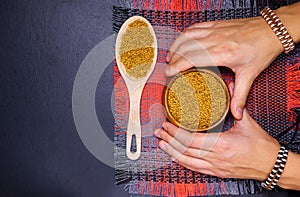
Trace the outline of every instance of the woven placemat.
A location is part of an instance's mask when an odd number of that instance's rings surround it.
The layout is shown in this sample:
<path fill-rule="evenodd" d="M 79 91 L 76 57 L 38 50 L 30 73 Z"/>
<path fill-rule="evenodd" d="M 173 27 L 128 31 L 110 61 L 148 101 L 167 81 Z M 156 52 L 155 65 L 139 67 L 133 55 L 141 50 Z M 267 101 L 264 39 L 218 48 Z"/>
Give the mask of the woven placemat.
<path fill-rule="evenodd" d="M 258 14 L 250 8 L 189 12 L 132 9 L 114 6 L 113 11 L 114 32 L 117 33 L 124 21 L 131 16 L 140 15 L 148 19 L 154 27 L 158 41 L 159 51 L 157 65 L 143 92 L 141 103 L 142 147 L 142 154 L 140 159 L 136 161 L 128 160 L 125 153 L 126 141 L 126 133 L 129 105 L 128 93 L 116 65 L 114 67 L 114 98 L 115 132 L 114 139 L 115 149 L 116 184 L 125 184 L 125 189 L 132 194 L 138 194 L 162 196 L 187 196 L 220 195 L 231 194 L 235 195 L 261 193 L 266 192 L 256 180 L 222 179 L 194 172 L 170 161 L 170 157 L 158 148 L 158 140 L 153 135 L 153 130 L 160 127 L 165 120 L 164 110 L 161 104 L 162 92 L 167 80 L 164 74 L 166 53 L 170 45 L 174 40 L 179 32 L 194 23 L 213 20 L 251 17 Z M 299 45 L 296 50 L 288 55 L 282 54 L 260 75 L 254 83 L 249 95 L 247 106 L 252 116 L 270 135 L 275 136 L 281 131 L 285 130 L 295 122 L 295 115 L 290 108 L 299 105 L 299 86 L 300 68 Z M 226 83 L 233 80 L 233 74 L 229 69 L 219 68 Z M 300 153 L 299 135 L 287 146 L 294 151 Z M 292 136 L 292 131 L 280 138 L 281 143 L 288 143 Z M 233 118 L 229 116 L 226 120 L 223 130 L 227 130 L 231 126 Z"/>

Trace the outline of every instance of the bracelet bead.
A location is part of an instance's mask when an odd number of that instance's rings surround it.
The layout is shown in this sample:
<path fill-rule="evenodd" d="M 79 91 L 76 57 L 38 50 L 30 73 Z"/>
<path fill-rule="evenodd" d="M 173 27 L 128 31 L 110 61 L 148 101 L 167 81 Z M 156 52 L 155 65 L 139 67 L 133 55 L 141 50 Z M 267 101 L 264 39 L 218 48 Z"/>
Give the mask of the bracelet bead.
<path fill-rule="evenodd" d="M 285 27 L 281 21 L 278 17 L 274 12 L 274 11 L 267 7 L 261 11 L 261 14 L 264 19 L 267 23 L 278 38 L 282 44 L 284 48 L 284 50 L 286 54 L 293 50 L 295 47 L 295 43 Z"/>
<path fill-rule="evenodd" d="M 288 155 L 288 150 L 283 146 L 282 145 L 280 149 L 278 152 L 277 158 L 273 168 L 266 181 L 262 183 L 262 187 L 263 187 L 268 190 L 270 190 L 274 189 L 278 182 L 282 173 L 284 170 Z"/>

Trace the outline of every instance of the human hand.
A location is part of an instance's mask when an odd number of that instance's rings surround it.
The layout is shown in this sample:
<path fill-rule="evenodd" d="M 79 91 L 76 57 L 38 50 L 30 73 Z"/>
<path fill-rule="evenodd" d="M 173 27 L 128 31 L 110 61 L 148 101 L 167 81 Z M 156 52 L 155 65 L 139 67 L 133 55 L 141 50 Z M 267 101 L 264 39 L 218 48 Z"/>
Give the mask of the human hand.
<path fill-rule="evenodd" d="M 246 109 L 243 110 L 243 117 L 240 121 L 236 120 L 234 126 L 224 133 L 192 133 L 179 128 L 168 122 L 163 123 L 163 128 L 155 130 L 154 134 L 161 139 L 159 146 L 174 159 L 173 160 L 191 170 L 207 174 L 224 178 L 241 178 L 248 179 L 265 180 L 268 176 L 272 169 L 281 145 L 263 130 L 248 113 Z"/>
<path fill-rule="evenodd" d="M 169 53 L 167 59 L 169 65 L 166 70 L 166 74 L 170 76 L 194 66 L 200 67 L 211 66 L 226 66 L 232 69 L 235 74 L 235 88 L 231 103 L 231 109 L 232 113 L 236 119 L 241 119 L 244 106 L 251 86 L 256 77 L 283 51 L 283 46 L 262 17 L 254 17 L 256 18 L 241 19 L 222 21 L 215 21 L 195 24 L 188 28 L 182 33 L 178 37 L 169 49 Z"/>

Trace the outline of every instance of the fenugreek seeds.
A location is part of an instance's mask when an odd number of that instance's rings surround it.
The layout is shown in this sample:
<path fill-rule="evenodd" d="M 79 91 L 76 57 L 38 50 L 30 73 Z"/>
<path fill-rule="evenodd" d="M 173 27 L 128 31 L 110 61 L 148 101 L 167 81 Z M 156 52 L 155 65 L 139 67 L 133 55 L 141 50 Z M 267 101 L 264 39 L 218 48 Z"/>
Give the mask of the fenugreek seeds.
<path fill-rule="evenodd" d="M 154 38 L 149 29 L 149 25 L 145 22 L 141 20 L 136 20 L 131 23 L 127 27 L 126 31 L 122 37 L 119 51 L 120 55 L 120 60 L 124 66 L 129 76 L 137 79 L 145 77 L 153 62 L 154 54 L 154 48 L 152 47 L 154 42 Z"/>
<path fill-rule="evenodd" d="M 228 104 L 228 93 L 227 93 L 223 83 L 214 75 L 209 72 L 203 71 L 199 71 L 195 69 L 193 71 L 189 71 L 182 73 L 175 77 L 175 80 L 171 81 L 165 96 L 166 96 L 167 107 L 169 114 L 179 125 L 192 131 L 200 130 L 204 130 L 210 127 L 221 119 L 226 111 Z"/>

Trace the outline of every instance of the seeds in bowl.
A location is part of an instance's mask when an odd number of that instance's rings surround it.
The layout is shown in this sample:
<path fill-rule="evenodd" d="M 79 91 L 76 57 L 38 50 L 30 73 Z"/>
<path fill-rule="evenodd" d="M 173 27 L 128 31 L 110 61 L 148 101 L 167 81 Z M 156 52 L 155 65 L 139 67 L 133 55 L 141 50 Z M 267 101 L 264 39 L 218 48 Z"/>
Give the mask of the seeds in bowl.
<path fill-rule="evenodd" d="M 165 101 L 168 117 L 174 124 L 191 131 L 201 131 L 209 129 L 221 120 L 228 111 L 229 103 L 229 96 L 227 87 L 220 77 L 207 70 L 202 70 L 192 69 L 179 74 L 172 79 L 165 94 Z"/>

